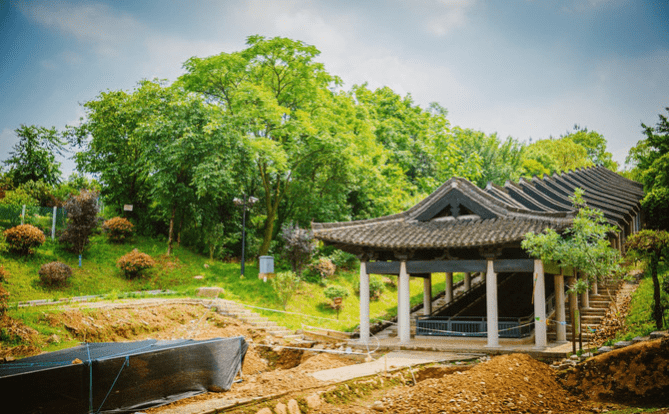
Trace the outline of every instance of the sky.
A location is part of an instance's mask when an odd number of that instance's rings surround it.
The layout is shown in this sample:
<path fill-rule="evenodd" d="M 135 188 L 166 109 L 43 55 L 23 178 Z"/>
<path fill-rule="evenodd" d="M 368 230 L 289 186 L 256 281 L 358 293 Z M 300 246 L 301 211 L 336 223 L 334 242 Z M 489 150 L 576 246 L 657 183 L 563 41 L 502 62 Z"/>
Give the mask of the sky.
<path fill-rule="evenodd" d="M 669 103 L 669 0 L 489 0 L 204 0 L 26 1 L 0 0 L 0 160 L 5 160 L 18 139 L 13 131 L 22 124 L 64 129 L 86 115 L 81 105 L 108 90 L 132 90 L 141 79 L 161 78 L 173 81 L 183 72 L 182 63 L 192 56 L 202 57 L 242 50 L 249 35 L 289 37 L 316 46 L 327 71 L 342 78 L 345 89 L 367 82 L 370 88 L 388 86 L 401 95 L 409 94 L 423 107 L 434 101 L 446 108 L 451 124 L 526 141 L 563 136 L 577 124 L 604 135 L 615 160 L 623 164 L 630 148 L 643 138 L 641 124 L 655 125 Z M 62 159 L 65 177 L 75 168 L 71 160 Z"/>

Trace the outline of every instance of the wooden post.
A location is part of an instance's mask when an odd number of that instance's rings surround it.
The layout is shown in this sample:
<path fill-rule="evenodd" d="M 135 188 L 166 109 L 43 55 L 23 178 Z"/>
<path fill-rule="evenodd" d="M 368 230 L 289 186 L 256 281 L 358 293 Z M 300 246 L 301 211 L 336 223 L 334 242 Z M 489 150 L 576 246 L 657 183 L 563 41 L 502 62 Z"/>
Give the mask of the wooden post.
<path fill-rule="evenodd" d="M 445 292 L 444 299 L 446 303 L 451 303 L 453 299 L 453 273 L 451 272 L 446 272 L 445 277 Z"/>
<path fill-rule="evenodd" d="M 555 293 L 556 309 L 556 320 L 557 324 L 556 329 L 556 340 L 559 342 L 564 342 L 567 340 L 566 335 L 566 330 L 565 319 L 566 314 L 565 310 L 564 281 L 564 276 L 561 274 L 554 276 Z"/>
<path fill-rule="evenodd" d="M 471 272 L 465 272 L 464 275 L 464 288 L 465 292 L 469 290 L 471 287 Z"/>

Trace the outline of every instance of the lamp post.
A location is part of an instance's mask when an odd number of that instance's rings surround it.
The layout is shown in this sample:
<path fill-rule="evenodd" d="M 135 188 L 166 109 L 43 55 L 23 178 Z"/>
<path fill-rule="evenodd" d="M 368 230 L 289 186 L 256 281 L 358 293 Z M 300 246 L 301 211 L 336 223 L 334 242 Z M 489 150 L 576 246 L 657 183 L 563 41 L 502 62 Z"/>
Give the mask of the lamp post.
<path fill-rule="evenodd" d="M 233 199 L 234 205 L 242 207 L 243 214 L 242 233 L 242 248 L 241 267 L 241 271 L 240 278 L 244 278 L 245 260 L 245 221 L 247 206 L 252 206 L 259 200 L 253 196 L 249 197 L 244 193 L 243 199 L 235 198 Z"/>

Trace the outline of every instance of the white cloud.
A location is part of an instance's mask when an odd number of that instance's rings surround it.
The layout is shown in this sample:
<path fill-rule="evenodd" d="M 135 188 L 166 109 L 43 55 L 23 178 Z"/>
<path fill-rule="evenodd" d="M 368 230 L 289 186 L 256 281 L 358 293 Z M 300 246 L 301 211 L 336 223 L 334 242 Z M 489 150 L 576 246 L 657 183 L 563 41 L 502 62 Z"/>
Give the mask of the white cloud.
<path fill-rule="evenodd" d="M 465 26 L 468 22 L 468 13 L 475 3 L 473 0 L 437 0 L 435 7 L 431 12 L 426 23 L 427 30 L 431 33 L 438 36 L 444 36 L 455 30 Z"/>
<path fill-rule="evenodd" d="M 129 14 L 117 11 L 105 4 L 93 3 L 78 5 L 58 1 L 47 3 L 23 3 L 18 6 L 26 16 L 43 25 L 73 36 L 80 41 L 92 44 L 99 55 L 114 57 L 122 53 L 124 45 L 137 39 L 145 29 L 143 25 Z"/>

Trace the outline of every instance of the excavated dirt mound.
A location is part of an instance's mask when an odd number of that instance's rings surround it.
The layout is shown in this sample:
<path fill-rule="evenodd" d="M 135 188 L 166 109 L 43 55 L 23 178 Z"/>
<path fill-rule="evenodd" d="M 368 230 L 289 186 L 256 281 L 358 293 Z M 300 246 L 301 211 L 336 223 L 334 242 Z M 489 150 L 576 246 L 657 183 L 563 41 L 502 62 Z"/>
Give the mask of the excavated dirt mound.
<path fill-rule="evenodd" d="M 349 359 L 326 353 L 322 353 L 310 357 L 300 364 L 299 367 L 302 371 L 308 372 L 312 372 L 330 369 L 337 368 L 354 364 L 355 362 Z"/>
<path fill-rule="evenodd" d="M 400 387 L 392 391 L 375 406 L 375 410 L 391 413 L 490 412 L 518 412 L 543 413 L 574 412 L 581 406 L 580 401 L 567 393 L 556 381 L 554 372 L 546 365 L 523 354 L 513 354 L 495 357 L 466 371 L 457 371 L 439 378 L 426 379 L 413 387 Z"/>
<path fill-rule="evenodd" d="M 11 360 L 18 356 L 34 355 L 39 353 L 41 349 L 37 346 L 39 343 L 39 335 L 37 331 L 12 318 L 5 314 L 0 317 L 0 361 L 5 360 Z M 24 345 L 12 346 L 15 344 L 22 344 Z"/>
<path fill-rule="evenodd" d="M 584 395 L 593 400 L 646 404 L 666 404 L 669 399 L 669 336 L 661 339 L 643 342 L 593 357 L 581 364 L 564 372 L 559 375 L 561 383 L 570 391 Z"/>

